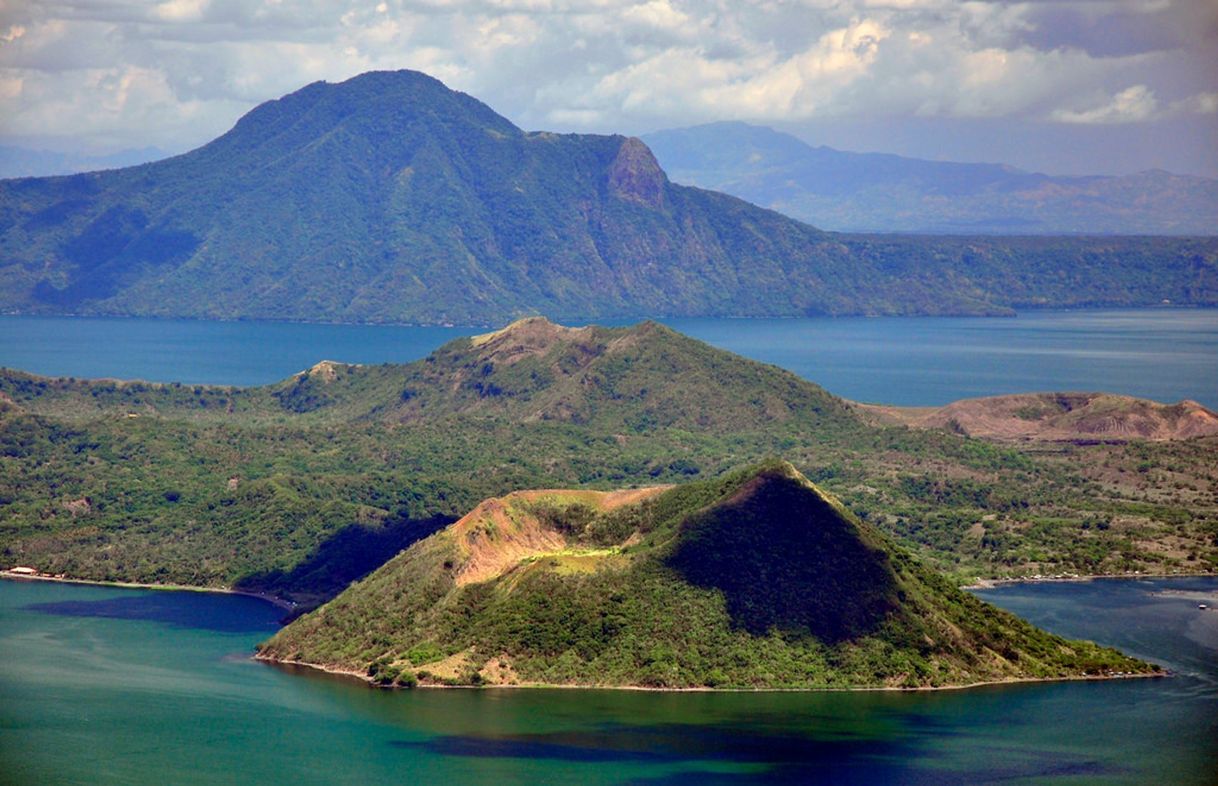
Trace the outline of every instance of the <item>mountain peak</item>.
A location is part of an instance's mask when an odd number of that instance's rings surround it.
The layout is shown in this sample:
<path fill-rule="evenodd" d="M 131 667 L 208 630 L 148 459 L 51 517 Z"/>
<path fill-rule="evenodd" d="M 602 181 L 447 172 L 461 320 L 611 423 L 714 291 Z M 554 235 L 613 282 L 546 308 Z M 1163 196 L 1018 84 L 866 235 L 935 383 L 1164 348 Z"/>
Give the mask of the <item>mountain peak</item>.
<path fill-rule="evenodd" d="M 647 143 L 623 136 L 526 134 L 484 104 L 416 71 L 367 73 L 337 84 L 319 82 L 253 109 L 223 136 L 194 151 L 139 167 L 75 177 L 0 182 L 0 309 L 7 312 L 472 324 L 535 311 L 583 319 L 671 316 L 790 316 L 814 314 L 1000 314 L 1032 293 L 1044 305 L 1213 302 L 1213 288 L 1195 263 L 1213 258 L 1213 241 L 1142 242 L 1137 253 L 1110 241 L 1027 246 L 996 241 L 829 237 L 812 227 L 727 196 L 671 183 Z M 1100 289 L 1065 285 L 1051 273 L 1068 258 L 1082 281 L 1106 281 Z M 1003 278 L 1015 269 L 1030 271 L 1021 296 Z M 786 147 L 758 149 L 767 169 Z M 809 152 L 799 140 L 787 139 L 788 148 Z M 737 150 L 722 161 L 740 163 Z"/>
<path fill-rule="evenodd" d="M 235 150 L 256 154 L 260 160 L 308 155 L 337 131 L 344 148 L 361 143 L 374 145 L 366 152 L 390 158 L 404 146 L 416 144 L 418 139 L 444 130 L 452 134 L 462 129 L 479 129 L 509 136 L 523 135 L 519 128 L 473 97 L 449 88 L 439 80 L 416 70 L 370 71 L 337 83 L 317 81 L 278 99 L 264 102 L 239 119 L 233 129 L 202 149 L 228 153 Z"/>
<path fill-rule="evenodd" d="M 588 328 L 575 328 L 563 326 L 552 322 L 543 316 L 533 316 L 517 320 L 498 330 L 474 336 L 470 340 L 472 346 L 498 352 L 510 347 L 515 347 L 516 352 L 526 349 L 544 351 L 557 342 L 573 339 L 586 332 Z"/>
<path fill-rule="evenodd" d="M 887 553 L 845 508 L 814 485 L 787 461 L 767 463 L 746 472 L 744 481 L 731 496 L 687 520 L 682 526 L 681 540 L 668 562 L 694 585 L 721 590 L 734 625 L 759 636 L 775 629 L 794 635 L 809 633 L 826 643 L 858 638 L 874 631 L 897 606 L 897 576 Z"/>

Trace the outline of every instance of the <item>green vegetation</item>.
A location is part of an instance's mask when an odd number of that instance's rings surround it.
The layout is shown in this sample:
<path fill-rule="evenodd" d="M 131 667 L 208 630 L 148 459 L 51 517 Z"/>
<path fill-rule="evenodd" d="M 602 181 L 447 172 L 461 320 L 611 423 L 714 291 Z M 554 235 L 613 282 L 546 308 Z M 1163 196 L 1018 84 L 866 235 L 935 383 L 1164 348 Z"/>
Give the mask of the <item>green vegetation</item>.
<path fill-rule="evenodd" d="M 0 562 L 85 578 L 238 587 L 269 592 L 314 606 L 417 540 L 450 523 L 483 499 L 523 488 L 576 487 L 605 489 L 712 478 L 770 455 L 783 455 L 868 522 L 956 579 L 1062 573 L 1214 571 L 1218 566 L 1218 440 L 1208 438 L 1162 443 L 1000 445 L 947 432 L 867 425 L 855 407 L 783 370 L 740 358 L 649 323 L 630 328 L 563 328 L 531 319 L 489 336 L 453 341 L 424 360 L 404 366 L 321 365 L 274 386 L 239 388 L 41 378 L 13 371 L 0 371 Z M 599 519 L 588 543 L 608 549 L 641 526 L 627 510 Z"/>
<path fill-rule="evenodd" d="M 0 310 L 7 312 L 433 323 L 489 324 L 533 313 L 580 320 L 646 315 L 798 316 L 810 314 L 997 314 L 1032 306 L 1207 304 L 1218 303 L 1218 239 L 913 237 L 831 234 L 725 195 L 672 184 L 642 142 L 624 137 L 525 133 L 481 103 L 417 72 L 369 73 L 336 85 L 317 83 L 252 110 L 229 132 L 196 151 L 138 167 L 72 176 L 0 181 Z M 304 390 L 283 392 L 293 407 L 321 405 Z"/>
<path fill-rule="evenodd" d="M 689 483 L 617 508 L 591 507 L 573 494 L 550 493 L 540 500 L 518 495 L 484 504 L 461 522 L 418 543 L 320 609 L 294 622 L 260 648 L 261 657 L 367 670 L 379 684 L 390 684 L 428 658 L 440 661 L 415 680 L 465 684 L 556 684 L 742 688 L 911 687 L 954 685 L 986 680 L 1155 672 L 1157 668 L 1090 643 L 1067 641 L 1046 633 L 955 588 L 821 492 L 785 462 L 770 462 L 715 479 Z M 623 519 L 639 525 L 613 550 L 579 549 L 604 542 L 607 530 L 620 532 Z M 572 566 L 568 555 L 582 553 L 582 564 Z M 518 548 L 533 543 L 526 559 Z"/>

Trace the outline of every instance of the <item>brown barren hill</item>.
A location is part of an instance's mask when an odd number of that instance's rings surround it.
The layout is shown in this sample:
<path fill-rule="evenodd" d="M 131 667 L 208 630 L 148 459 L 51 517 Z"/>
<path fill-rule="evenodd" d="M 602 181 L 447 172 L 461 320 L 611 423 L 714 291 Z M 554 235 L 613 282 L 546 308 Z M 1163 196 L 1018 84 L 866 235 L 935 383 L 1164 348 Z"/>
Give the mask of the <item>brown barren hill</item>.
<path fill-rule="evenodd" d="M 1127 396 L 1103 393 L 1033 393 L 960 400 L 939 408 L 908 408 L 862 404 L 856 405 L 860 414 L 878 424 L 901 424 L 917 428 L 952 430 L 969 436 L 1001 440 L 1030 441 L 1073 441 L 1176 440 L 1218 435 L 1218 415 L 1192 399 L 1170 404 Z"/>

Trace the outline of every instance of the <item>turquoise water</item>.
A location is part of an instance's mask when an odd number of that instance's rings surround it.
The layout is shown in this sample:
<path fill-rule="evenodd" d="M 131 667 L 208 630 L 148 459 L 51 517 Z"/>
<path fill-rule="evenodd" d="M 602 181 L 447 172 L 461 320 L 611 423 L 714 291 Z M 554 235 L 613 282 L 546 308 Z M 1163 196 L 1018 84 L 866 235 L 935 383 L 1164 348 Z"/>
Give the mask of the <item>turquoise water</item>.
<path fill-rule="evenodd" d="M 377 691 L 342 678 L 292 673 L 248 660 L 251 646 L 274 631 L 278 609 L 246 597 L 0 581 L 0 781 L 22 783 L 138 784 L 268 782 L 331 783 L 640 783 L 709 785 L 743 783 L 1213 783 L 1218 769 L 1218 612 L 1197 611 L 1198 598 L 1218 601 L 1218 579 L 1181 579 L 1014 586 L 981 594 L 1064 635 L 1086 635 L 1168 665 L 1179 674 L 1168 679 L 1007 686 L 931 693 L 695 694 L 553 690 Z"/>
<path fill-rule="evenodd" d="M 1172 402 L 1188 397 L 1218 408 L 1218 309 L 1153 309 L 1147 310 L 1037 311 L 1011 318 L 829 318 L 741 320 L 707 319 L 664 320 L 675 329 L 745 356 L 780 365 L 847 398 L 904 405 L 938 405 L 963 397 L 1032 391 L 1101 390 Z M 0 365 L 56 376 L 138 378 L 159 381 L 248 385 L 278 381 L 323 359 L 365 363 L 404 362 L 419 359 L 446 341 L 480 331 L 472 328 L 329 325 L 262 322 L 211 322 L 174 320 L 17 317 L 0 317 Z"/>

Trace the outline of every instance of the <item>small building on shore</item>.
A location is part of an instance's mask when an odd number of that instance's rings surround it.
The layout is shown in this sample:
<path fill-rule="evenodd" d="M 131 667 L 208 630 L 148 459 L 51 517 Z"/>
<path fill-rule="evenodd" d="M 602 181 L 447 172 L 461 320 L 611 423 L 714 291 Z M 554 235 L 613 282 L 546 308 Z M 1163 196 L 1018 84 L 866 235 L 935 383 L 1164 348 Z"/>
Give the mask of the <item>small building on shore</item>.
<path fill-rule="evenodd" d="M 8 571 L 11 573 L 21 575 L 37 575 L 38 571 L 34 568 L 26 566 L 15 566 Z"/>

